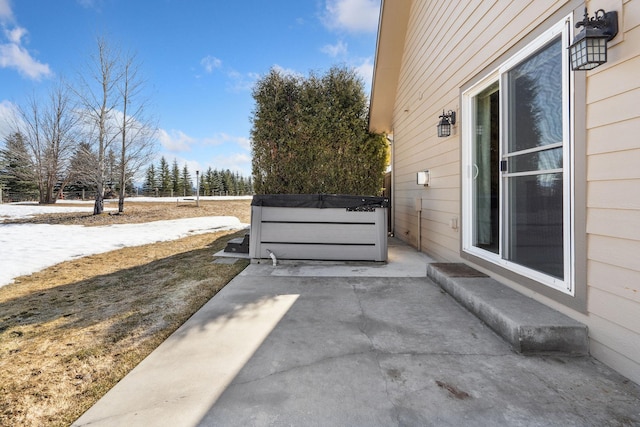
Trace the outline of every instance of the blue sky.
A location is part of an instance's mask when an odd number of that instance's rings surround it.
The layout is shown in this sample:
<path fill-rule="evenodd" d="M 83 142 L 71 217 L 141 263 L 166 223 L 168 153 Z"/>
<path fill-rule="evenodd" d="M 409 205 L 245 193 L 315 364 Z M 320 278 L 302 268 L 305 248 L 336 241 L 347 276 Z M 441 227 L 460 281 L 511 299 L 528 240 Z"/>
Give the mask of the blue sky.
<path fill-rule="evenodd" d="M 307 76 L 311 70 L 321 74 L 334 64 L 353 68 L 363 77 L 368 95 L 372 76 L 380 0 L 36 0 L 0 0 L 0 139 L 7 134 L 6 118 L 14 105 L 24 103 L 29 94 L 44 92 L 60 76 L 72 81 L 91 53 L 95 52 L 97 36 L 105 36 L 110 44 L 136 53 L 151 96 L 150 108 L 158 120 L 158 158 L 163 155 L 171 163 L 175 157 L 180 166 L 187 164 L 191 172 L 208 168 L 227 169 L 249 176 L 251 169 L 250 145 L 251 113 L 254 105 L 250 92 L 255 81 L 273 67 Z"/>

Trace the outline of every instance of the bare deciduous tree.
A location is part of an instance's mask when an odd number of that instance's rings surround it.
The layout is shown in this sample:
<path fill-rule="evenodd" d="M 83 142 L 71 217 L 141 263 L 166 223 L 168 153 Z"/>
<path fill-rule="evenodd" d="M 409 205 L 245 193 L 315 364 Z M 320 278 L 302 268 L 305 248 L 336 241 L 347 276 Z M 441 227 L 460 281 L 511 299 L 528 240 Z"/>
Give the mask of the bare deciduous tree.
<path fill-rule="evenodd" d="M 92 56 L 85 75 L 80 76 L 80 85 L 77 92 L 82 104 L 82 115 L 86 133 L 86 140 L 92 147 L 95 169 L 89 174 L 96 188 L 94 214 L 103 213 L 105 185 L 108 179 L 107 173 L 110 151 L 116 152 L 119 187 L 119 212 L 123 212 L 127 185 L 139 171 L 140 167 L 148 163 L 154 151 L 156 127 L 146 113 L 147 102 L 144 96 L 144 82 L 139 75 L 139 64 L 134 55 L 124 55 L 107 42 L 106 38 L 100 37 L 97 41 L 97 54 Z"/>
<path fill-rule="evenodd" d="M 120 125 L 119 129 L 121 138 L 120 151 L 119 178 L 119 194 L 118 213 L 124 212 L 124 203 L 127 185 L 140 170 L 142 166 L 148 164 L 154 154 L 155 144 L 155 137 L 157 128 L 146 112 L 147 100 L 144 96 L 144 80 L 140 78 L 139 72 L 140 68 L 135 55 L 127 55 L 124 59 L 122 67 L 122 74 L 119 86 L 119 91 L 122 103 L 122 116 L 119 121 Z"/>
<path fill-rule="evenodd" d="M 60 81 L 51 88 L 45 100 L 38 99 L 35 95 L 31 96 L 25 106 L 19 107 L 14 122 L 14 131 L 21 135 L 33 168 L 32 172 L 37 184 L 40 204 L 50 204 L 55 203 L 64 186 L 71 179 L 70 160 L 76 145 L 77 116 L 75 115 L 73 102 L 67 85 Z M 59 190 L 54 194 L 57 185 Z"/>
<path fill-rule="evenodd" d="M 80 83 L 76 90 L 81 106 L 80 114 L 84 125 L 85 140 L 92 146 L 96 161 L 96 169 L 89 174 L 96 188 L 96 194 L 93 215 L 101 214 L 104 209 L 104 191 L 106 179 L 107 153 L 117 139 L 120 133 L 118 127 L 112 118 L 119 101 L 118 85 L 122 77 L 120 53 L 109 45 L 105 38 L 99 37 L 97 41 L 97 53 L 92 55 L 85 72 L 80 74 L 79 79 Z"/>

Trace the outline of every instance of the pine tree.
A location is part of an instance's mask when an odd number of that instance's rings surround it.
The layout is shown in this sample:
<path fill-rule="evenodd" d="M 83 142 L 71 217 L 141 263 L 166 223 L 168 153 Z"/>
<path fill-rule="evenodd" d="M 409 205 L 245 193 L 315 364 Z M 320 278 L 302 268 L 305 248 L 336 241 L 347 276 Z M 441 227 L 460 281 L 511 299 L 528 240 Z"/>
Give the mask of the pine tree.
<path fill-rule="evenodd" d="M 16 132 L 6 137 L 4 146 L 0 151 L 0 184 L 6 191 L 25 194 L 25 195 L 37 193 L 38 188 L 34 168 L 23 137 L 20 133 Z"/>
<path fill-rule="evenodd" d="M 215 195 L 219 195 L 223 190 L 222 182 L 220 173 L 217 169 L 213 171 L 211 184 L 212 191 Z"/>
<path fill-rule="evenodd" d="M 207 183 L 204 174 L 201 174 L 199 178 L 199 195 L 206 195 L 207 193 Z"/>
<path fill-rule="evenodd" d="M 203 177 L 205 180 L 205 185 L 206 191 L 202 194 L 209 196 L 213 195 L 213 172 L 210 166 L 204 174 L 203 172 Z"/>
<path fill-rule="evenodd" d="M 158 186 L 158 185 L 155 167 L 152 163 L 147 170 L 145 175 L 146 177 L 143 190 L 145 194 L 151 194 L 155 195 L 155 192 Z"/>
<path fill-rule="evenodd" d="M 180 172 L 177 161 L 174 157 L 174 159 L 171 172 L 171 177 L 172 183 L 173 195 L 177 195 L 181 194 L 180 187 Z"/>
<path fill-rule="evenodd" d="M 170 171 L 169 166 L 166 160 L 163 155 L 160 160 L 159 169 L 159 181 L 160 190 L 163 196 L 168 196 L 172 188 L 171 174 Z"/>
<path fill-rule="evenodd" d="M 183 196 L 189 196 L 193 195 L 193 186 L 191 178 L 186 163 L 183 168 L 181 179 L 182 190 L 183 192 Z"/>

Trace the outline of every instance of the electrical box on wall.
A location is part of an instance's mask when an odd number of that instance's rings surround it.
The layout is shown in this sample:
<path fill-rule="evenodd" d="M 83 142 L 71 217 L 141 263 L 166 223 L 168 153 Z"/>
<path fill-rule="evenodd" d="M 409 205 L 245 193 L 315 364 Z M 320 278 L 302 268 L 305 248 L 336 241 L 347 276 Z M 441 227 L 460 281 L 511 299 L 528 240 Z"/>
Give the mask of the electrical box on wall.
<path fill-rule="evenodd" d="M 430 184 L 430 174 L 429 170 L 424 170 L 426 171 L 421 171 L 417 172 L 417 183 L 418 185 L 429 186 Z"/>

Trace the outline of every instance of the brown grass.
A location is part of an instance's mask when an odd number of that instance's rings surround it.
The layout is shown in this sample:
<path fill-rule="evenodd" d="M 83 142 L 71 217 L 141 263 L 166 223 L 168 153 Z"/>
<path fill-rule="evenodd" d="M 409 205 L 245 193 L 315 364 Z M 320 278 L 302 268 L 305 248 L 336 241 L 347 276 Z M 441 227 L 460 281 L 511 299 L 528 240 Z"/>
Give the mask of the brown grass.
<path fill-rule="evenodd" d="M 238 261 L 233 265 L 213 263 L 213 254 L 224 247 L 229 238 L 243 235 L 245 230 L 235 233 L 225 232 L 196 235 L 178 240 L 128 248 L 66 262 L 31 275 L 18 278 L 16 283 L 0 288 L 0 425 L 69 425 L 225 285 L 247 265 L 247 261 Z M 249 201 L 210 202 L 216 207 L 202 208 L 146 204 L 139 206 L 128 205 L 123 216 L 105 216 L 98 221 L 122 221 L 142 222 L 143 218 L 165 219 L 212 214 L 238 216 L 244 222 L 249 222 Z M 48 217 L 58 223 L 99 222 L 83 213 Z"/>
<path fill-rule="evenodd" d="M 25 223 L 55 224 L 94 226 L 131 223 L 141 223 L 169 219 L 186 218 L 208 216 L 236 216 L 244 223 L 250 223 L 250 200 L 200 201 L 199 208 L 192 202 L 186 202 L 179 204 L 171 202 L 151 202 L 139 203 L 125 199 L 125 206 L 123 215 L 115 215 L 116 212 L 108 209 L 117 209 L 117 201 L 106 201 L 104 206 L 106 210 L 102 215 L 93 215 L 89 213 L 43 214 L 33 218 L 17 219 L 3 222 L 6 224 Z M 54 206 L 67 206 L 78 207 L 78 204 L 66 204 L 58 202 Z M 89 211 L 92 205 L 87 205 Z"/>

